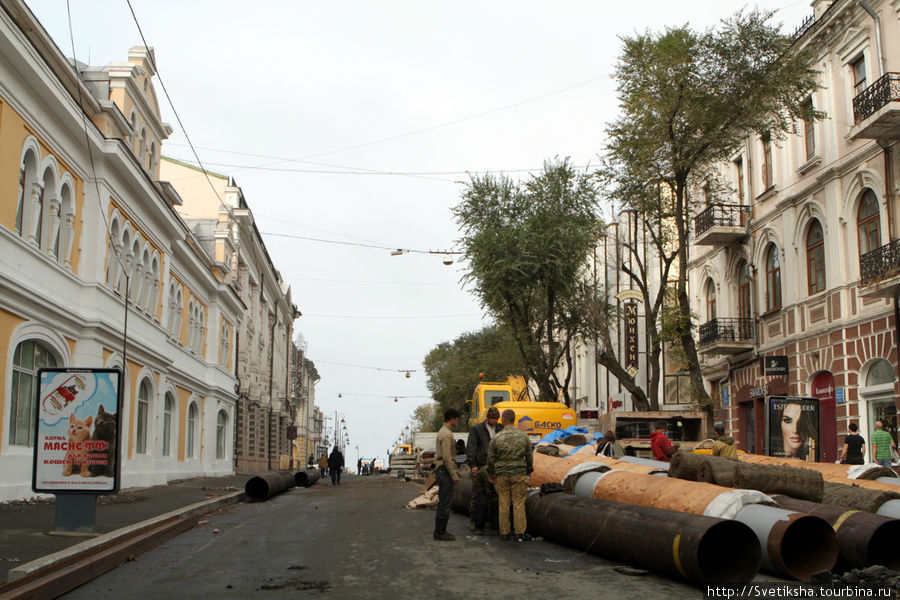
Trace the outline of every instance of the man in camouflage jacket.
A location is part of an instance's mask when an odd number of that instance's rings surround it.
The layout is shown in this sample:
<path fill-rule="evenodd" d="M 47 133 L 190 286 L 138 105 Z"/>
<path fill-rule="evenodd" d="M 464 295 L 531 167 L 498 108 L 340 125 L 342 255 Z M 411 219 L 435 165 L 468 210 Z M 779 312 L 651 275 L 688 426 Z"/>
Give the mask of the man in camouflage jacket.
<path fill-rule="evenodd" d="M 495 486 L 498 495 L 499 511 L 499 530 L 502 541 L 510 539 L 510 506 L 512 506 L 513 514 L 514 539 L 521 542 L 525 540 L 524 535 L 526 528 L 525 502 L 528 485 L 528 476 L 533 470 L 533 451 L 531 442 L 527 435 L 513 426 L 516 418 L 514 411 L 508 409 L 503 411 L 501 419 L 504 429 L 492 439 L 488 449 L 487 470 L 491 481 Z"/>

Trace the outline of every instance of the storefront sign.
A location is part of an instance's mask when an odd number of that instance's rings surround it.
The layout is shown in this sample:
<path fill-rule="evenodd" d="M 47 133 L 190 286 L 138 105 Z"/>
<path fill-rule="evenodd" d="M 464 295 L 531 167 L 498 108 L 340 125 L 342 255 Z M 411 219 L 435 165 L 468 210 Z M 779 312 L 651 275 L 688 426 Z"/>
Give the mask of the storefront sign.
<path fill-rule="evenodd" d="M 819 398 L 791 396 L 769 396 L 768 401 L 768 409 L 767 413 L 768 427 L 767 454 L 770 456 L 796 458 L 803 460 L 818 461 L 820 437 L 819 424 Z"/>
<path fill-rule="evenodd" d="M 632 300 L 624 304 L 625 338 L 625 369 L 632 378 L 638 373 L 638 304 Z"/>
<path fill-rule="evenodd" d="M 839 387 L 835 389 L 835 402 L 838 404 L 843 403 L 845 400 L 844 393 L 844 389 L 843 387 Z"/>
<path fill-rule="evenodd" d="M 760 366 L 763 376 L 769 376 L 773 375 L 786 377 L 789 373 L 788 366 L 788 356 L 769 356 L 767 357 L 760 357 Z"/>
<path fill-rule="evenodd" d="M 768 393 L 768 385 L 764 385 L 758 387 L 750 388 L 749 393 L 750 398 L 760 398 L 766 396 Z"/>
<path fill-rule="evenodd" d="M 121 372 L 117 369 L 53 369 L 38 370 L 38 387 L 35 398 L 37 411 L 32 488 L 34 492 L 51 493 L 109 493 L 119 489 L 119 462 L 118 441 L 121 391 Z"/>

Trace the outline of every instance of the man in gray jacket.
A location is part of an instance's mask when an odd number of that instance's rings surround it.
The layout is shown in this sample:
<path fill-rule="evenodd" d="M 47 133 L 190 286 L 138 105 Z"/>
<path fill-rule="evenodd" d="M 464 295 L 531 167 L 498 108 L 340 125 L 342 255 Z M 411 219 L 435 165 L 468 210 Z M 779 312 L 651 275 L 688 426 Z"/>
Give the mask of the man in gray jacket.
<path fill-rule="evenodd" d="M 485 469 L 487 462 L 487 453 L 490 442 L 496 433 L 503 429 L 502 425 L 498 423 L 500 416 L 499 410 L 493 406 L 487 409 L 486 420 L 475 425 L 469 432 L 466 448 L 467 464 L 470 468 L 472 484 L 472 496 L 470 504 L 470 512 L 472 519 L 472 531 L 474 535 L 483 535 L 486 522 L 496 528 L 498 513 L 498 497 Z"/>

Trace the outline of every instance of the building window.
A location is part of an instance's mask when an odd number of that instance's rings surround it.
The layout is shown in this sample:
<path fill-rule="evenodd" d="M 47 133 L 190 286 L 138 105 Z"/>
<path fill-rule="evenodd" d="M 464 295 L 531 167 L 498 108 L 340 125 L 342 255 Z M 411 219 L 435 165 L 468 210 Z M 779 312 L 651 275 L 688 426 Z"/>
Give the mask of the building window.
<path fill-rule="evenodd" d="M 34 446 L 34 420 L 35 414 L 34 397 L 38 387 L 37 370 L 44 367 L 57 367 L 57 361 L 47 348 L 35 341 L 28 340 L 21 343 L 16 347 L 13 360 L 10 411 L 9 443 L 13 445 Z"/>
<path fill-rule="evenodd" d="M 716 319 L 716 296 L 715 285 L 713 281 L 709 280 L 706 287 L 706 299 L 707 321 L 708 322 Z"/>
<path fill-rule="evenodd" d="M 748 266 L 744 263 L 739 270 L 738 306 L 739 318 L 744 319 L 751 319 L 751 280 Z"/>
<path fill-rule="evenodd" d="M 150 395 L 150 387 L 147 381 L 145 380 L 140 383 L 138 396 L 137 413 L 136 444 L 135 451 L 140 454 L 147 454 L 147 433 Z"/>
<path fill-rule="evenodd" d="M 895 382 L 894 368 L 890 362 L 884 359 L 880 359 L 872 365 L 867 373 L 865 385 L 867 387 L 873 386 L 881 384 Z"/>
<path fill-rule="evenodd" d="M 216 457 L 219 461 L 225 459 L 226 455 L 226 440 L 227 416 L 224 411 L 219 411 L 217 418 L 216 441 Z"/>
<path fill-rule="evenodd" d="M 197 437 L 196 432 L 198 425 L 198 410 L 195 403 L 191 403 L 188 411 L 186 427 L 186 458 L 194 458 L 195 454 L 195 446 Z"/>
<path fill-rule="evenodd" d="M 766 258 L 766 296 L 767 300 L 766 305 L 768 311 L 779 309 L 782 304 L 780 266 L 780 260 L 777 247 L 773 244 L 769 248 Z"/>
<path fill-rule="evenodd" d="M 174 398 L 171 393 L 166 393 L 164 402 L 163 423 L 163 439 L 162 456 L 171 456 L 171 447 L 172 421 L 175 408 L 175 403 Z"/>
<path fill-rule="evenodd" d="M 19 182 L 17 208 L 16 212 L 15 231 L 21 235 L 23 228 L 23 220 L 25 204 L 26 178 L 26 170 L 24 167 L 20 168 L 19 177 Z"/>
<path fill-rule="evenodd" d="M 871 189 L 867 189 L 864 193 L 858 211 L 857 223 L 859 242 L 859 250 L 860 256 L 880 247 L 879 212 L 878 201 L 876 195 Z"/>
<path fill-rule="evenodd" d="M 734 161 L 734 165 L 736 176 L 736 185 L 737 189 L 738 203 L 742 204 L 744 200 L 744 186 L 743 163 L 742 157 L 740 157 Z"/>
<path fill-rule="evenodd" d="M 824 236 L 822 226 L 818 220 L 813 220 L 809 228 L 807 235 L 808 290 L 810 296 L 825 290 L 825 267 Z"/>
<path fill-rule="evenodd" d="M 815 132 L 815 122 L 812 116 L 814 108 L 813 107 L 812 99 L 808 98 L 803 104 L 803 111 L 809 115 L 809 117 L 804 119 L 804 141 L 807 161 L 812 160 L 816 155 Z"/>
<path fill-rule="evenodd" d="M 867 87 L 865 56 L 860 56 L 857 60 L 851 63 L 851 69 L 854 80 L 853 90 L 854 88 L 854 96 L 858 95 L 864 91 Z"/>
<path fill-rule="evenodd" d="M 762 157 L 763 161 L 762 168 L 762 177 L 763 189 L 766 190 L 774 185 L 772 155 L 772 144 L 770 134 L 765 134 L 762 139 Z"/>

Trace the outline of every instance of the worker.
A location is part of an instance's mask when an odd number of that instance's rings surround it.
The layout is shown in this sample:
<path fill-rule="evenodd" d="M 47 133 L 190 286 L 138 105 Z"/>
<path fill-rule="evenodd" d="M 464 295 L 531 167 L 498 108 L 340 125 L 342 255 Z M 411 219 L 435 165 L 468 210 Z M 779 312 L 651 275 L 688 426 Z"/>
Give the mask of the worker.
<path fill-rule="evenodd" d="M 490 482 L 494 484 L 498 495 L 499 513 L 499 531 L 501 540 L 511 540 L 510 506 L 513 512 L 513 539 L 519 542 L 525 541 L 525 532 L 527 524 L 525 512 L 525 503 L 528 486 L 528 477 L 533 470 L 533 450 L 531 442 L 527 435 L 514 426 L 516 416 L 514 410 L 506 409 L 501 416 L 501 424 L 505 427 L 491 441 L 489 445 L 486 469 L 490 477 Z"/>
<path fill-rule="evenodd" d="M 486 523 L 492 523 L 496 529 L 498 500 L 496 492 L 485 469 L 488 449 L 490 442 L 496 434 L 504 428 L 498 423 L 500 415 L 499 411 L 496 407 L 492 406 L 487 410 L 485 420 L 477 424 L 470 430 L 466 447 L 466 463 L 470 469 L 472 484 L 472 500 L 470 504 L 470 513 L 472 517 L 472 534 L 477 535 L 483 535 Z"/>
<path fill-rule="evenodd" d="M 446 531 L 449 520 L 450 508 L 455 486 L 459 483 L 459 475 L 455 459 L 456 449 L 454 442 L 453 429 L 459 424 L 460 412 L 454 408 L 447 408 L 444 413 L 444 422 L 436 438 L 435 469 L 435 478 L 439 486 L 438 503 L 435 519 L 435 525 L 433 539 L 440 541 L 454 541 L 456 537 Z"/>
<path fill-rule="evenodd" d="M 712 449 L 712 455 L 736 460 L 738 459 L 737 450 L 735 446 L 735 440 L 731 437 L 725 435 L 725 427 L 723 423 L 716 423 L 714 426 L 714 433 L 715 437 Z"/>
<path fill-rule="evenodd" d="M 667 462 L 671 462 L 671 457 L 678 449 L 676 445 L 673 445 L 667 436 L 668 425 L 666 421 L 658 421 L 655 425 L 655 431 L 651 433 L 651 451 L 656 460 Z"/>

